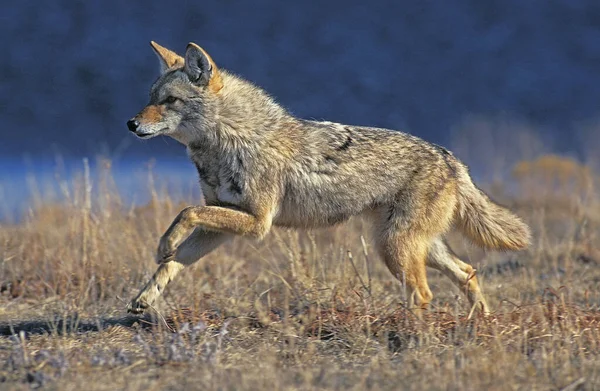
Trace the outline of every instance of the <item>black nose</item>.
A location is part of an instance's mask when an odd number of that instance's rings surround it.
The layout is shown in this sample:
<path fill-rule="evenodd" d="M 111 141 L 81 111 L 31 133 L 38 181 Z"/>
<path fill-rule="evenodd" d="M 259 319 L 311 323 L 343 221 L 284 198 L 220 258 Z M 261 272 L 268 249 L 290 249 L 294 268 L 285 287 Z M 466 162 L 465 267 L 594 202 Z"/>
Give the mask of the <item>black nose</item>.
<path fill-rule="evenodd" d="M 132 120 L 127 121 L 127 126 L 130 131 L 134 132 L 138 129 L 140 125 L 139 121 L 138 121 L 134 119 L 130 119 Z"/>

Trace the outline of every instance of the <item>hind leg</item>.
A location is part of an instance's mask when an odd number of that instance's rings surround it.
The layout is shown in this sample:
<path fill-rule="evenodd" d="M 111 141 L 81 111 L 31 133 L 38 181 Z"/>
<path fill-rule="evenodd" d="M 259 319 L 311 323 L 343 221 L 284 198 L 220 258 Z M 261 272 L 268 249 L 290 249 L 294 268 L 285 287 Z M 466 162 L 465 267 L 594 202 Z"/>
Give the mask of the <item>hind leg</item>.
<path fill-rule="evenodd" d="M 382 256 L 388 268 L 393 275 L 402 282 L 405 281 L 408 295 L 409 307 L 419 310 L 427 309 L 430 302 L 433 296 L 427 282 L 426 269 L 427 241 L 421 238 L 414 232 L 406 231 L 400 232 L 392 232 L 380 238 L 379 249 Z"/>
<path fill-rule="evenodd" d="M 379 222 L 378 233 L 380 251 L 391 273 L 400 280 L 405 279 L 407 288 L 410 295 L 410 304 L 420 309 L 426 309 L 433 297 L 427 281 L 426 270 L 427 257 L 432 240 L 447 231 L 453 219 L 456 203 L 456 188 L 451 172 L 445 172 L 439 167 L 421 171 L 416 170 L 413 187 L 404 188 L 397 196 L 395 202 L 378 209 L 377 221 Z"/>
<path fill-rule="evenodd" d="M 464 292 L 465 291 L 471 307 L 476 305 L 480 307 L 484 314 L 489 314 L 489 308 L 480 288 L 472 266 L 464 262 L 454 255 L 441 238 L 437 238 L 430 244 L 429 251 L 427 258 L 427 265 L 441 272 L 448 277 Z"/>

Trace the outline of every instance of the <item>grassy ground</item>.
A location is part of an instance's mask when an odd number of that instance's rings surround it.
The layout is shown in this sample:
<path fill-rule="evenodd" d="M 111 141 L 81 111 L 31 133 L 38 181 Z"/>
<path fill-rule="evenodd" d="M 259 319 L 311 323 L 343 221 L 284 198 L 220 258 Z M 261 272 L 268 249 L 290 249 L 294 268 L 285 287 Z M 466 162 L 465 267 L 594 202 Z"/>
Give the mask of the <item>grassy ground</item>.
<path fill-rule="evenodd" d="M 108 172 L 101 173 L 96 184 L 84 178 L 64 190 L 61 204 L 33 198 L 31 211 L 20 224 L 0 225 L 0 389 L 44 388 L 66 390 L 93 389 L 275 389 L 587 390 L 600 389 L 600 258 L 597 237 L 600 227 L 599 198 L 595 193 L 595 177 L 590 170 L 565 159 L 551 156 L 515 166 L 512 191 L 491 187 L 497 198 L 515 208 L 533 227 L 535 239 L 532 249 L 519 253 L 485 253 L 454 237 L 450 239 L 457 254 L 474 265 L 494 313 L 485 319 L 476 313 L 471 319 L 465 297 L 446 278 L 433 271 L 429 273 L 434 299 L 432 308 L 421 321 L 405 308 L 405 294 L 371 249 L 368 227 L 359 219 L 337 228 L 307 232 L 274 230 L 262 244 L 240 239 L 216 251 L 185 272 L 169 287 L 155 310 L 141 318 L 125 314 L 125 302 L 134 296 L 155 269 L 153 260 L 157 239 L 184 204 L 175 204 L 161 189 L 151 189 L 153 202 L 141 208 L 131 208 L 121 200 Z"/>

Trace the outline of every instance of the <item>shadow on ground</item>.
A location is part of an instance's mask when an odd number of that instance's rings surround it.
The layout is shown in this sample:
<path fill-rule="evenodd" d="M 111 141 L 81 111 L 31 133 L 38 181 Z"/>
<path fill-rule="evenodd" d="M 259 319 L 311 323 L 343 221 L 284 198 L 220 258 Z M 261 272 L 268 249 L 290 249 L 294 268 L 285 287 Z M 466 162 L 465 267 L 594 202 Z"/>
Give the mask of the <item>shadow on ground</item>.
<path fill-rule="evenodd" d="M 63 335 L 74 333 L 99 332 L 107 328 L 118 326 L 130 328 L 145 327 L 152 326 L 156 324 L 150 316 L 139 316 L 129 315 L 128 316 L 105 318 L 91 319 L 79 319 L 76 315 L 70 318 L 57 320 L 45 319 L 37 319 L 18 321 L 0 322 L 0 336 L 6 336 L 17 335 L 21 332 L 25 332 L 28 335 L 54 334 Z"/>

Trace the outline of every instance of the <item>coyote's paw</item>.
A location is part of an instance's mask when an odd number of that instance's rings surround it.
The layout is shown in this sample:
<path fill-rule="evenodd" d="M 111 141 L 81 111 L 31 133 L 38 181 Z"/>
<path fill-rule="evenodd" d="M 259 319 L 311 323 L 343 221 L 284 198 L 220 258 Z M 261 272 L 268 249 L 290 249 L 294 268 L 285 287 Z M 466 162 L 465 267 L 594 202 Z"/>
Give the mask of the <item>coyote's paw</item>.
<path fill-rule="evenodd" d="M 173 260 L 176 251 L 175 247 L 170 240 L 163 237 L 160 240 L 156 256 L 156 262 L 159 264 L 166 263 Z"/>
<path fill-rule="evenodd" d="M 127 311 L 128 313 L 137 314 L 143 314 L 145 310 L 149 307 L 147 303 L 137 298 L 131 301 L 127 306 Z"/>

